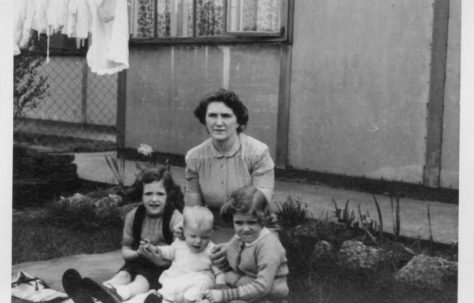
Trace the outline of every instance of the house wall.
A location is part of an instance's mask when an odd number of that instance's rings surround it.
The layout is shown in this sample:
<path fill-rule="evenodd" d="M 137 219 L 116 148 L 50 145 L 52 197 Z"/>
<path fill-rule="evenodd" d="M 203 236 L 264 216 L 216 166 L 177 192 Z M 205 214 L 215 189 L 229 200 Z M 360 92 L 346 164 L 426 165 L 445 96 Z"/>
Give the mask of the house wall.
<path fill-rule="evenodd" d="M 452 188 L 459 188 L 459 123 L 460 119 L 459 115 L 460 101 L 460 78 L 461 16 L 461 0 L 450 0 L 447 58 L 445 93 L 444 103 L 443 132 L 441 162 L 441 187 Z"/>
<path fill-rule="evenodd" d="M 127 85 L 125 125 L 125 147 L 135 148 L 141 143 L 147 143 L 160 152 L 184 155 L 187 150 L 209 137 L 204 128 L 194 116 L 193 111 L 202 97 L 222 87 L 235 91 L 249 108 L 250 121 L 246 132 L 269 145 L 272 155 L 275 155 L 279 83 L 280 55 L 279 46 L 240 46 L 196 46 L 132 47 L 130 51 L 130 68 L 127 72 Z"/>
<path fill-rule="evenodd" d="M 288 137 L 287 153 L 284 158 L 288 167 L 305 170 L 419 184 L 423 183 L 423 168 L 426 162 L 427 110 L 430 93 L 434 5 L 436 0 L 359 0 L 299 0 L 294 3 L 294 30 L 288 74 L 279 67 L 285 66 L 279 45 L 243 45 L 221 46 L 186 45 L 164 46 L 133 46 L 130 50 L 130 67 L 126 76 L 126 91 L 124 144 L 126 148 L 135 148 L 141 143 L 147 143 L 160 152 L 184 155 L 187 150 L 208 137 L 204 129 L 193 116 L 192 112 L 202 96 L 221 87 L 229 88 L 237 92 L 250 109 L 250 123 L 246 132 L 268 144 L 275 160 L 277 145 Z M 458 188 L 459 105 L 460 0 L 451 0 L 447 60 L 440 187 Z M 278 113 L 278 102 L 282 100 L 289 89 L 288 113 Z M 276 130 L 288 114 L 288 134 Z M 281 87 L 285 82 L 290 77 L 289 86 Z"/>
<path fill-rule="evenodd" d="M 432 1 L 391 0 L 383 1 L 373 0 L 355 1 L 295 0 L 295 14 L 290 111 L 289 150 L 289 164 L 295 168 L 355 176 L 415 183 L 421 182 L 425 155 L 426 113 L 429 92 L 431 48 L 433 14 Z"/>

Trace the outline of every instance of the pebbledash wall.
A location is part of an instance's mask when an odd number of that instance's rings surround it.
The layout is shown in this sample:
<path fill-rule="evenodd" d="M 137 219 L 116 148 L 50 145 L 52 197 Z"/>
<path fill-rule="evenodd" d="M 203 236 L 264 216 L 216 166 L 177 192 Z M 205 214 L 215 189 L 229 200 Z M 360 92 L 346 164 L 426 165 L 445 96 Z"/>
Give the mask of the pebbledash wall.
<path fill-rule="evenodd" d="M 246 132 L 268 144 L 278 166 L 311 171 L 428 185 L 433 187 L 458 188 L 460 35 L 461 0 L 362 0 L 299 0 L 294 2 L 293 41 L 289 44 L 176 45 L 133 45 L 130 49 L 130 68 L 121 78 L 125 92 L 118 110 L 123 147 L 132 149 L 145 142 L 160 152 L 181 155 L 208 137 L 204 129 L 193 116 L 192 111 L 203 96 L 221 87 L 233 89 L 250 108 L 250 122 Z"/>

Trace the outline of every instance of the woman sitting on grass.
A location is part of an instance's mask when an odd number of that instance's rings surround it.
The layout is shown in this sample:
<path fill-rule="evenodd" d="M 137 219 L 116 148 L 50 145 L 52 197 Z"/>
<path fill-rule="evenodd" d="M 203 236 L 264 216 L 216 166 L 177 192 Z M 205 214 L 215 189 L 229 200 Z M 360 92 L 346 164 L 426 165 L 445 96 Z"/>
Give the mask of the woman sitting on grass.
<path fill-rule="evenodd" d="M 158 280 L 162 272 L 169 267 L 170 261 L 164 261 L 154 248 L 155 245 L 164 245 L 173 243 L 174 234 L 177 227 L 182 225 L 183 218 L 181 212 L 184 204 L 183 195 L 179 186 L 175 184 L 169 171 L 165 168 L 157 169 L 152 168 L 144 170 L 137 180 L 136 189 L 142 196 L 142 204 L 128 213 L 125 218 L 122 245 L 122 256 L 125 261 L 124 265 L 117 274 L 101 285 L 88 278 L 82 278 L 76 270 L 70 269 L 64 273 L 62 280 L 64 290 L 75 303 L 94 303 L 93 297 L 104 303 L 113 303 L 122 302 L 141 293 L 145 293 L 150 289 L 158 289 L 160 285 Z"/>
<path fill-rule="evenodd" d="M 264 194 L 253 186 L 244 186 L 234 191 L 227 203 L 222 206 L 221 213 L 223 219 L 233 224 L 235 234 L 227 244 L 226 257 L 231 269 L 225 275 L 226 288 L 220 287 L 207 291 L 206 296 L 209 301 L 213 303 L 237 301 L 254 302 L 284 302 L 289 292 L 287 281 L 288 269 L 285 249 L 276 235 L 265 227 L 271 217 L 270 208 Z"/>

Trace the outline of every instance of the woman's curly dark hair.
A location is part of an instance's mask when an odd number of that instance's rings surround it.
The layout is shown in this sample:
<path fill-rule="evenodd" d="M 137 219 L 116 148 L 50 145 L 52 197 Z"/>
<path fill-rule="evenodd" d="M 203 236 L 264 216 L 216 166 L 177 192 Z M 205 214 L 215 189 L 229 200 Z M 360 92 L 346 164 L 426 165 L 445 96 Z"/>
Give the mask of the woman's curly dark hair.
<path fill-rule="evenodd" d="M 269 204 L 263 193 L 251 185 L 244 186 L 232 192 L 230 199 L 221 208 L 220 213 L 223 219 L 227 222 L 232 222 L 234 214 L 247 214 L 249 213 L 257 218 L 258 222 L 263 226 L 269 225 L 272 221 L 272 215 Z"/>
<path fill-rule="evenodd" d="M 182 212 L 184 207 L 184 196 L 182 192 L 181 187 L 175 183 L 169 170 L 167 167 L 163 167 L 159 168 L 146 168 L 138 175 L 136 180 L 133 186 L 133 190 L 131 195 L 134 199 L 138 200 L 142 198 L 143 192 L 144 184 L 149 184 L 153 182 L 158 182 L 163 180 L 163 184 L 167 195 L 166 203 L 164 212 L 167 213 L 168 210 L 172 210 L 176 209 Z"/>
<path fill-rule="evenodd" d="M 248 110 L 246 106 L 242 103 L 236 94 L 232 91 L 221 88 L 217 91 L 207 96 L 201 100 L 199 104 L 194 111 L 194 114 L 201 124 L 206 125 L 206 117 L 208 105 L 213 102 L 220 102 L 224 103 L 227 107 L 231 108 L 236 116 L 239 126 L 236 132 L 241 133 L 246 127 L 249 119 Z"/>

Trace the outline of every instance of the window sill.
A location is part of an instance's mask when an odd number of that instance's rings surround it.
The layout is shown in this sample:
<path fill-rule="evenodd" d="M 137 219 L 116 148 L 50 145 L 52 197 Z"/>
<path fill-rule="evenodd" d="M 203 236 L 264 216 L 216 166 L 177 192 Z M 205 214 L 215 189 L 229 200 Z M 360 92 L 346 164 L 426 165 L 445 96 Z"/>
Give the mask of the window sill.
<path fill-rule="evenodd" d="M 190 38 L 177 38 L 155 39 L 130 39 L 130 46 L 163 45 L 208 45 L 231 44 L 291 44 L 291 42 L 286 38 L 271 36 L 266 36 L 247 35 L 243 36 L 221 37 L 218 38 L 214 37 Z"/>

